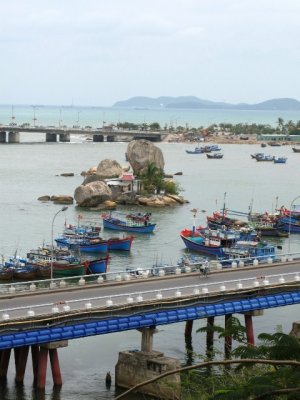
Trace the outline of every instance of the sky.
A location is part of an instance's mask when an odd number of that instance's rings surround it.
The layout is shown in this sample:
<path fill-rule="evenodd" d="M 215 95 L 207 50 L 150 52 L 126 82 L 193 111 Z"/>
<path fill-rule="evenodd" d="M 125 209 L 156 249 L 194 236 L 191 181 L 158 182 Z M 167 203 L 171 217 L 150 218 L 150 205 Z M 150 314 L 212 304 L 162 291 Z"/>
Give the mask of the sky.
<path fill-rule="evenodd" d="M 300 0 L 294 0 L 11 0 L 7 1 L 1 0 L 0 49 L 1 53 L 0 74 L 0 104 L 90 105 L 109 106 L 120 100 L 136 96 L 147 96 L 152 97 L 193 95 L 202 99 L 235 103 L 255 103 L 273 98 L 288 97 L 300 100 Z"/>

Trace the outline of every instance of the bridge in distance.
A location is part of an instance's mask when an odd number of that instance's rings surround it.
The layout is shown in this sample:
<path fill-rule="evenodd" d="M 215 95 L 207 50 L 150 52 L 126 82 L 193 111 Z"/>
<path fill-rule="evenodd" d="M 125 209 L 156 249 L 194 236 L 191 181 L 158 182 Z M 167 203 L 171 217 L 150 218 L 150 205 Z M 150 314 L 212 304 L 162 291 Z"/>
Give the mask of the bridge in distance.
<path fill-rule="evenodd" d="M 70 142 L 70 135 L 80 136 L 78 135 L 83 135 L 89 138 L 94 142 L 105 142 L 103 141 L 113 142 L 119 140 L 124 140 L 145 139 L 156 142 L 160 141 L 169 133 L 162 131 L 125 130 L 119 130 L 109 129 L 106 127 L 97 129 L 76 127 L 71 128 L 35 126 L 36 127 L 29 127 L 5 125 L 0 125 L 0 143 L 20 143 L 20 135 L 23 133 L 29 133 L 34 134 L 41 133 L 45 134 L 45 142 Z"/>

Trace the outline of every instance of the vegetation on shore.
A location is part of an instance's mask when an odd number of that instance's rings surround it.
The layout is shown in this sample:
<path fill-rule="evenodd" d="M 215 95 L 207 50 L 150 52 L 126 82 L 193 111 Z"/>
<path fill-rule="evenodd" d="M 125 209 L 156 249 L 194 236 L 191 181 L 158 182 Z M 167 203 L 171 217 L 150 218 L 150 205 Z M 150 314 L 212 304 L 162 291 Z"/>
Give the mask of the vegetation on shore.
<path fill-rule="evenodd" d="M 267 124 L 258 124 L 254 123 L 250 124 L 244 123 L 233 124 L 229 123 L 212 124 L 207 127 L 202 126 L 198 127 L 181 126 L 167 125 L 161 127 L 159 123 L 155 122 L 148 124 L 145 123 L 141 124 L 137 124 L 126 122 L 117 124 L 117 127 L 122 129 L 150 131 L 167 131 L 176 134 L 183 134 L 188 138 L 197 136 L 204 137 L 218 133 L 224 133 L 236 136 L 240 135 L 253 136 L 260 134 L 275 134 L 296 135 L 300 135 L 300 121 L 294 122 L 290 120 L 286 122 L 281 118 L 278 118 L 277 125 L 273 127 Z"/>

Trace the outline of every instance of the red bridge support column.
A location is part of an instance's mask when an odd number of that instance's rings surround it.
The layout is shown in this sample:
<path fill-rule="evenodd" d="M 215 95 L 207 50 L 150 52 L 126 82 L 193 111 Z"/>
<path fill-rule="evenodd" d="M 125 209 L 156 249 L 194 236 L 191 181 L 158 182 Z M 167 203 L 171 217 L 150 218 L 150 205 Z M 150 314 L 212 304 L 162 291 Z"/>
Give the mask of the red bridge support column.
<path fill-rule="evenodd" d="M 55 386 L 62 386 L 62 380 L 59 362 L 58 353 L 56 348 L 54 349 L 50 349 L 49 352 L 51 367 L 52 372 L 53 382 Z"/>
<path fill-rule="evenodd" d="M 39 346 L 37 345 L 32 345 L 31 348 L 32 363 L 33 375 L 33 382 L 35 386 L 37 383 L 38 375 L 38 371 L 39 353 Z"/>
<path fill-rule="evenodd" d="M 10 359 L 11 353 L 11 349 L 6 349 L 1 351 L 0 360 L 0 380 L 6 380 L 7 378 L 7 373 Z"/>
<path fill-rule="evenodd" d="M 15 382 L 18 383 L 23 383 L 24 379 L 25 372 L 27 363 L 29 348 L 29 346 L 24 346 L 20 348 L 16 358 L 16 369 Z"/>
<path fill-rule="evenodd" d="M 246 330 L 247 342 L 249 345 L 254 346 L 254 335 L 253 324 L 252 315 L 250 314 L 245 314 L 244 317 Z"/>
<path fill-rule="evenodd" d="M 37 388 L 40 389 L 45 389 L 46 381 L 47 362 L 48 360 L 48 348 L 40 347 L 38 363 L 37 385 Z"/>

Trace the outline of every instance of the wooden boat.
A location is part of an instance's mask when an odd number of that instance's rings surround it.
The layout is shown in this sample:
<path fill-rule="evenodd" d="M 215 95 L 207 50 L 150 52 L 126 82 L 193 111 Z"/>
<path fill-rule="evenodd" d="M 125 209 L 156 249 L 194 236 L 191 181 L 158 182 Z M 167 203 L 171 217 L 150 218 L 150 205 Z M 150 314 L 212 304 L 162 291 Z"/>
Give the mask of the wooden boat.
<path fill-rule="evenodd" d="M 226 262 L 226 259 L 231 261 L 234 260 L 245 260 L 249 262 L 256 258 L 261 261 L 266 261 L 270 258 L 275 258 L 275 246 L 264 241 L 254 242 L 250 241 L 238 241 L 230 247 L 223 249 L 223 255 L 220 261 Z"/>
<path fill-rule="evenodd" d="M 251 154 L 251 158 L 256 159 L 257 157 L 264 156 L 264 153 L 253 153 L 255 154 Z"/>
<path fill-rule="evenodd" d="M 261 147 L 264 147 L 262 148 L 267 147 L 267 144 L 265 143 L 261 143 Z"/>
<path fill-rule="evenodd" d="M 29 280 L 36 279 L 37 275 L 37 269 L 35 265 L 24 265 L 26 266 L 13 268 L 13 277 L 14 279 Z"/>
<path fill-rule="evenodd" d="M 203 152 L 201 148 L 199 147 L 195 147 L 194 150 L 186 150 L 186 153 L 189 154 L 202 154 Z"/>
<path fill-rule="evenodd" d="M 110 251 L 117 250 L 130 251 L 131 249 L 132 243 L 134 239 L 134 236 L 127 236 L 129 237 L 120 238 L 116 237 L 112 237 L 108 239 L 107 238 L 108 246 L 108 250 Z"/>
<path fill-rule="evenodd" d="M 256 161 L 261 162 L 267 162 L 274 161 L 274 158 L 276 157 L 269 155 L 257 155 L 256 157 Z"/>
<path fill-rule="evenodd" d="M 87 267 L 87 273 L 91 274 L 104 273 L 107 271 L 107 268 L 109 257 L 107 256 L 104 258 L 93 260 L 89 260 L 88 263 L 89 263 Z"/>
<path fill-rule="evenodd" d="M 14 269 L 12 268 L 1 266 L 0 269 L 0 280 L 11 280 L 13 279 Z"/>
<path fill-rule="evenodd" d="M 223 154 L 219 153 L 216 153 L 212 154 L 206 154 L 206 157 L 209 159 L 221 159 L 223 158 Z"/>
<path fill-rule="evenodd" d="M 205 232 L 206 231 L 200 231 L 196 229 L 191 230 L 189 229 L 185 229 L 180 232 L 180 236 L 182 239 L 186 247 L 190 250 L 219 257 L 223 257 L 223 248 L 226 246 L 231 246 L 239 238 L 239 234 L 237 232 L 225 231 L 218 230 L 214 231 L 209 230 Z"/>
<path fill-rule="evenodd" d="M 300 233 L 300 220 L 296 218 L 291 217 L 282 217 L 284 218 L 280 218 L 278 222 L 278 225 L 280 228 L 282 230 L 289 233 Z"/>
<path fill-rule="evenodd" d="M 300 148 L 294 147 L 292 147 L 293 152 L 298 153 L 300 153 Z"/>
<path fill-rule="evenodd" d="M 88 266 L 90 264 L 86 261 L 77 263 L 70 263 L 67 261 L 61 260 L 53 263 L 53 275 L 55 278 L 71 276 L 77 276 L 86 275 Z"/>
<path fill-rule="evenodd" d="M 121 231 L 125 231 L 139 233 L 151 233 L 154 231 L 156 224 L 150 223 L 149 219 L 151 218 L 149 214 L 142 215 L 136 214 L 130 214 L 121 219 L 114 217 L 110 214 L 103 214 L 102 216 L 104 228 L 109 229 Z"/>
<path fill-rule="evenodd" d="M 108 243 L 107 241 L 100 238 L 95 238 L 91 239 L 86 237 L 75 237 L 75 236 L 71 238 L 66 236 L 62 236 L 55 239 L 55 240 L 58 246 L 66 247 L 70 249 L 82 251 L 80 252 L 105 252 L 105 254 L 108 250 Z"/>
<path fill-rule="evenodd" d="M 277 157 L 276 159 L 276 156 L 273 160 L 274 163 L 279 163 L 281 164 L 286 163 L 287 159 L 286 157 Z"/>

